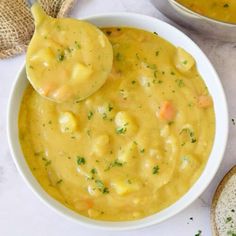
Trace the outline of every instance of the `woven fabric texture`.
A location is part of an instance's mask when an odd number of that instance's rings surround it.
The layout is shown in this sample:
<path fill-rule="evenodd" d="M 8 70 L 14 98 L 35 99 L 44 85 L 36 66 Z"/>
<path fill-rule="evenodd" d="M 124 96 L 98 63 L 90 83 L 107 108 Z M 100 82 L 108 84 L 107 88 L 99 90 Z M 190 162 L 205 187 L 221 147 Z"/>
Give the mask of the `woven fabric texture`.
<path fill-rule="evenodd" d="M 16 55 L 21 53 L 25 51 L 34 31 L 34 27 L 32 15 L 30 11 L 30 8 L 26 0 L 0 0 L 0 59 L 2 59 Z M 63 17 L 67 16 L 72 7 L 76 0 L 38 0 L 47 14 L 53 17 Z"/>

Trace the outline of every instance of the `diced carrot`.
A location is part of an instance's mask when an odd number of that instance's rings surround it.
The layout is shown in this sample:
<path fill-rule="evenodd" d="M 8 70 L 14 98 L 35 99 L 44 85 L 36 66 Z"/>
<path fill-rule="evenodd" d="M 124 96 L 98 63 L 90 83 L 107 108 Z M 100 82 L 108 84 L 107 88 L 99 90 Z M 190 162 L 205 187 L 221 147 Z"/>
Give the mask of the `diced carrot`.
<path fill-rule="evenodd" d="M 210 96 L 206 95 L 202 95 L 198 97 L 198 106 L 201 108 L 207 108 L 211 106 L 212 104 L 212 100 Z"/>
<path fill-rule="evenodd" d="M 86 199 L 85 201 L 88 209 L 92 208 L 94 204 L 92 199 Z"/>
<path fill-rule="evenodd" d="M 160 109 L 159 116 L 162 120 L 171 121 L 175 118 L 176 112 L 176 111 L 173 105 L 170 101 L 164 101 Z"/>

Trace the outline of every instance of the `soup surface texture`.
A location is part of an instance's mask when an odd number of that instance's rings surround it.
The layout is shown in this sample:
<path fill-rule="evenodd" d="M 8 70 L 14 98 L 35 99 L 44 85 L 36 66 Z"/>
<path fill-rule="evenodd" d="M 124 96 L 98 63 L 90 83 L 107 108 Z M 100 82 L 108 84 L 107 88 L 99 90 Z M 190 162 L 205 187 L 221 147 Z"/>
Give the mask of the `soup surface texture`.
<path fill-rule="evenodd" d="M 132 28 L 103 28 L 113 46 L 114 59 L 112 71 L 103 87 L 85 100 L 58 104 L 41 97 L 31 86 L 27 88 L 23 98 L 19 116 L 19 135 L 24 155 L 33 174 L 46 192 L 66 206 L 83 215 L 100 220 L 122 221 L 140 218 L 153 214 L 171 205 L 187 192 L 201 174 L 207 161 L 213 144 L 215 128 L 214 108 L 211 97 L 206 86 L 198 73 L 193 57 L 181 48 L 177 48 L 154 33 Z"/>
<path fill-rule="evenodd" d="M 220 21 L 230 23 L 236 23 L 236 1 L 234 0 L 178 0 L 176 1 L 185 6 L 193 11 L 198 13 L 204 16 Z"/>

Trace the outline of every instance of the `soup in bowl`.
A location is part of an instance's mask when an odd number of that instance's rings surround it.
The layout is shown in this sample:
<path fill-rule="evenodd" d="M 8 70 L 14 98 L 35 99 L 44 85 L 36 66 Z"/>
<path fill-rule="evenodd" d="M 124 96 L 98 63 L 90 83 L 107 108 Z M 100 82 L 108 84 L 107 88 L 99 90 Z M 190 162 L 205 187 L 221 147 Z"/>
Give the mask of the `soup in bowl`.
<path fill-rule="evenodd" d="M 9 108 L 9 140 L 13 156 L 18 168 L 31 187 L 43 201 L 61 213 L 82 223 L 105 228 L 128 229 L 141 227 L 160 222 L 182 210 L 200 195 L 212 179 L 222 159 L 227 138 L 228 126 L 226 101 L 219 79 L 209 61 L 201 51 L 188 37 L 168 24 L 150 17 L 127 13 L 92 17 L 85 19 L 101 28 L 112 44 L 114 57 L 112 71 L 103 87 L 85 100 L 56 104 L 38 95 L 27 82 L 24 67 L 17 79 L 12 92 Z"/>

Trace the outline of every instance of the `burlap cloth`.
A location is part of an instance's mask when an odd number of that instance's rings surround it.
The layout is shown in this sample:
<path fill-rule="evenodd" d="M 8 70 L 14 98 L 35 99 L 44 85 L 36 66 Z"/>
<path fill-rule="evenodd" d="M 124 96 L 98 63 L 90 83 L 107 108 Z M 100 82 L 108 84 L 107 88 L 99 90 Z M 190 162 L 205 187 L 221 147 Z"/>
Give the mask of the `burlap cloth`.
<path fill-rule="evenodd" d="M 33 20 L 27 0 L 0 0 L 0 59 L 2 59 L 21 53 L 25 51 L 30 40 L 33 34 L 34 28 Z M 76 0 L 38 0 L 38 1 L 49 15 L 53 17 L 63 17 L 67 15 L 72 7 Z"/>

